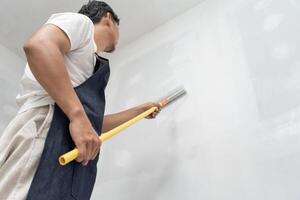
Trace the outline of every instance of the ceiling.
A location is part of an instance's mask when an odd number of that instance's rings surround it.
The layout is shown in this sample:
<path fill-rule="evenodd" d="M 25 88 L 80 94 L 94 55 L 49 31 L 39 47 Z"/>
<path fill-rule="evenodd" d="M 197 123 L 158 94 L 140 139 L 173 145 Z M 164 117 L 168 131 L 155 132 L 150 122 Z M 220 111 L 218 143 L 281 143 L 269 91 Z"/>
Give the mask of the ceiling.
<path fill-rule="evenodd" d="M 22 49 L 22 45 L 27 38 L 40 26 L 43 24 L 52 13 L 63 12 L 77 12 L 79 9 L 87 0 L 61 0 L 57 1 L 35 0 L 18 1 L 6 0 L 1 0 L 0 15 L 0 43 L 18 55 L 24 57 Z M 133 0 L 122 1 L 118 0 L 107 0 L 106 2 L 114 9 L 121 19 L 120 30 L 120 46 L 127 44 L 158 26 L 164 23 L 180 13 L 194 6 L 203 1 L 203 0 Z"/>

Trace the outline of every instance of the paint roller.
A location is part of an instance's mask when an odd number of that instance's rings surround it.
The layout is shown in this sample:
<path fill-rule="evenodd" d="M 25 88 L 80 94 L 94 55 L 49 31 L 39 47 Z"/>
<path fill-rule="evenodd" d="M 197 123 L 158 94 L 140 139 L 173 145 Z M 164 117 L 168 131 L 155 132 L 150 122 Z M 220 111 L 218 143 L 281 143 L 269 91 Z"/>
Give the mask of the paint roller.
<path fill-rule="evenodd" d="M 103 142 L 109 139 L 115 135 L 119 133 L 133 124 L 146 117 L 152 113 L 156 111 L 157 107 L 153 107 L 126 122 L 105 133 L 101 134 L 102 135 L 98 138 Z M 180 87 L 170 92 L 167 96 L 163 98 L 158 102 L 162 109 L 177 99 L 186 94 L 186 90 L 182 87 Z M 61 165 L 65 165 L 72 161 L 76 159 L 78 155 L 78 151 L 75 147 L 73 150 L 66 153 L 60 156 L 58 160 Z"/>

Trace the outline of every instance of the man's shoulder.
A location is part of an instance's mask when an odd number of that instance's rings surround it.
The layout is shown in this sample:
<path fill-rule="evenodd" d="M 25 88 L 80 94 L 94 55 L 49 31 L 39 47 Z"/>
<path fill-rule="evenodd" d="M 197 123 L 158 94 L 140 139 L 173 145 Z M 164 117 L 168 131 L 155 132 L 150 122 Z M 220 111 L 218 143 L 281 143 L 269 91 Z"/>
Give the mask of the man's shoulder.
<path fill-rule="evenodd" d="M 89 17 L 88 17 L 85 15 L 79 13 L 73 12 L 62 12 L 60 13 L 55 13 L 50 16 L 48 20 L 49 21 L 55 19 L 60 19 L 65 20 L 63 19 L 70 20 L 74 20 L 85 21 L 89 23 L 93 24 Z"/>

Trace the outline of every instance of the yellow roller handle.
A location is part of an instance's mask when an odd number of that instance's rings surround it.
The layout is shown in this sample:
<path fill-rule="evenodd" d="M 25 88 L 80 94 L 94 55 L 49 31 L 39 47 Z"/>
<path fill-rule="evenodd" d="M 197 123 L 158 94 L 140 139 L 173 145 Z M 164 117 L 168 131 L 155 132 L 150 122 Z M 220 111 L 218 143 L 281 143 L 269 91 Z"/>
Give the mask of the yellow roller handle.
<path fill-rule="evenodd" d="M 127 128 L 133 124 L 146 117 L 152 113 L 157 109 L 157 107 L 153 107 L 151 108 L 139 115 L 126 122 L 115 128 L 105 133 L 101 134 L 101 136 L 99 136 L 99 139 L 103 142 L 107 140 L 115 135 L 119 133 L 123 130 Z M 66 153 L 59 157 L 59 162 L 61 165 L 65 165 L 74 160 L 78 157 L 78 152 L 77 148 L 74 148 L 73 150 Z M 163 106 L 167 102 L 161 102 L 160 105 Z"/>

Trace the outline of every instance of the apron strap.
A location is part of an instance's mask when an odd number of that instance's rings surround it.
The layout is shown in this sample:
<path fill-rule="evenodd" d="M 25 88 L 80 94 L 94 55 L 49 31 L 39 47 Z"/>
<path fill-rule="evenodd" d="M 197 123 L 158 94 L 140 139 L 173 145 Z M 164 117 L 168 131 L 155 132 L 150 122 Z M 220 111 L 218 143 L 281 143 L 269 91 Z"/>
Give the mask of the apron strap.
<path fill-rule="evenodd" d="M 96 62 L 94 67 L 93 74 L 99 69 L 100 65 L 100 58 L 99 60 L 98 55 L 95 51 Z"/>

